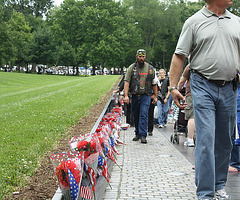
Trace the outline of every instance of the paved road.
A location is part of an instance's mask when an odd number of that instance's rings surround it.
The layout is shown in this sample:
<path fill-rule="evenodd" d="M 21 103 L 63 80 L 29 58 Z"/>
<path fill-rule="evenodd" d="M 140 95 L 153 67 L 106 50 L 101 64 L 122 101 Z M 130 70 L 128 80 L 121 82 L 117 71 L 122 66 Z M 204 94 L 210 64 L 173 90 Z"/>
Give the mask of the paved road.
<path fill-rule="evenodd" d="M 167 128 L 160 129 L 155 127 L 152 136 L 147 137 L 148 143 L 146 144 L 141 144 L 140 141 L 135 142 L 131 140 L 134 136 L 134 130 L 131 126 L 127 131 L 121 131 L 121 138 L 127 145 L 118 147 L 119 154 L 117 157 L 117 162 L 119 166 L 115 165 L 111 174 L 110 185 L 106 189 L 106 193 L 103 200 L 126 200 L 130 199 L 147 200 L 155 200 L 159 199 L 166 200 L 172 200 L 187 199 L 192 200 L 197 199 L 195 193 L 196 188 L 194 182 L 194 170 L 191 169 L 194 161 L 193 152 L 193 148 L 184 147 L 182 143 L 186 139 L 182 135 L 179 144 L 172 144 L 169 140 L 174 126 L 169 123 Z M 240 200 L 240 173 L 229 174 L 229 179 L 227 187 L 227 191 L 232 195 L 232 200 Z"/>

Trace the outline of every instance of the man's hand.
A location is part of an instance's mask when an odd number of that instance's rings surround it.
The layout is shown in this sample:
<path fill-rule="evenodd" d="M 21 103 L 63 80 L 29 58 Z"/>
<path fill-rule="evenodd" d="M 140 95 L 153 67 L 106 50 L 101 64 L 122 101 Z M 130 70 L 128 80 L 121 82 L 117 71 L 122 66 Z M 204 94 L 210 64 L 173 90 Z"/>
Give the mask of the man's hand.
<path fill-rule="evenodd" d="M 183 105 L 180 104 L 179 99 L 182 100 L 186 101 L 185 100 L 185 97 L 182 96 L 180 92 L 176 89 L 174 90 L 171 91 L 171 92 L 173 99 L 175 103 L 180 109 L 184 109 L 187 105 L 185 102 Z"/>
<path fill-rule="evenodd" d="M 124 103 L 129 104 L 129 98 L 130 97 L 126 96 L 124 98 Z"/>
<path fill-rule="evenodd" d="M 166 97 L 164 100 L 164 104 L 165 104 L 169 101 L 168 100 Z"/>
<path fill-rule="evenodd" d="M 158 100 L 156 96 L 154 96 L 152 103 L 155 104 L 156 104 Z"/>

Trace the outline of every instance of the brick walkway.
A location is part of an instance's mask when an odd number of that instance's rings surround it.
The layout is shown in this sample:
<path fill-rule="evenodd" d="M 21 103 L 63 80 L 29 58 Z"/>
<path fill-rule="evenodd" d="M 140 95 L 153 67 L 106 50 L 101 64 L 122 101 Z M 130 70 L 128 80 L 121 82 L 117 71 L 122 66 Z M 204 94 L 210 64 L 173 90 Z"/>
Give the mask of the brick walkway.
<path fill-rule="evenodd" d="M 162 199 L 163 200 L 168 199 L 172 200 L 187 199 L 192 200 L 196 199 L 195 191 L 196 189 L 194 182 L 194 172 L 192 169 L 192 164 L 163 136 L 157 128 L 154 129 L 153 136 L 147 137 L 148 143 L 146 144 L 141 144 L 140 141 L 135 142 L 131 140 L 134 136 L 134 130 L 131 126 L 127 131 L 121 131 L 121 138 L 127 145 L 119 146 L 118 149 L 120 155 L 117 156 L 117 162 L 119 166 L 115 165 L 111 174 L 110 184 L 112 188 L 112 190 L 109 185 L 106 189 L 104 200 L 123 200 L 127 199 L 150 200 Z"/>

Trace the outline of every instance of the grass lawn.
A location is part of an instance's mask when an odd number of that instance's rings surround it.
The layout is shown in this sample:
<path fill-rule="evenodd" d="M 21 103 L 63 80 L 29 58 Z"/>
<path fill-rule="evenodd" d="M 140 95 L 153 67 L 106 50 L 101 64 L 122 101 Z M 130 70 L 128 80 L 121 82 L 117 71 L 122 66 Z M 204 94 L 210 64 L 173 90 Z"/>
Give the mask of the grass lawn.
<path fill-rule="evenodd" d="M 16 187 L 21 186 L 38 166 L 38 162 L 44 154 L 54 146 L 60 138 L 64 137 L 68 128 L 77 123 L 78 119 L 88 114 L 89 108 L 100 101 L 101 97 L 111 89 L 116 81 L 118 80 L 119 76 L 99 76 L 83 77 L 67 76 L 45 75 L 0 72 L 0 164 L 0 200 L 8 193 L 13 191 Z"/>

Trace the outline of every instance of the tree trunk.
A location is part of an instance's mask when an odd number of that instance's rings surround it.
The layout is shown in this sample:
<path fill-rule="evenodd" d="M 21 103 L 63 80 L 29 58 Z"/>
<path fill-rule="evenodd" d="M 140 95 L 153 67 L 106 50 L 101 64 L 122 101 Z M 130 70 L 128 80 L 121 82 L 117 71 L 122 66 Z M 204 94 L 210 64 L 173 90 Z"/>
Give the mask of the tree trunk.
<path fill-rule="evenodd" d="M 93 74 L 91 75 L 95 75 L 95 65 L 93 65 L 93 69 L 91 70 L 93 70 Z"/>
<path fill-rule="evenodd" d="M 29 73 L 29 68 L 27 63 L 26 68 L 26 73 Z"/>
<path fill-rule="evenodd" d="M 76 69 L 76 76 L 80 75 L 79 74 L 79 68 L 77 64 Z"/>
<path fill-rule="evenodd" d="M 31 73 L 35 73 L 36 71 L 36 63 L 32 64 L 32 66 Z"/>

